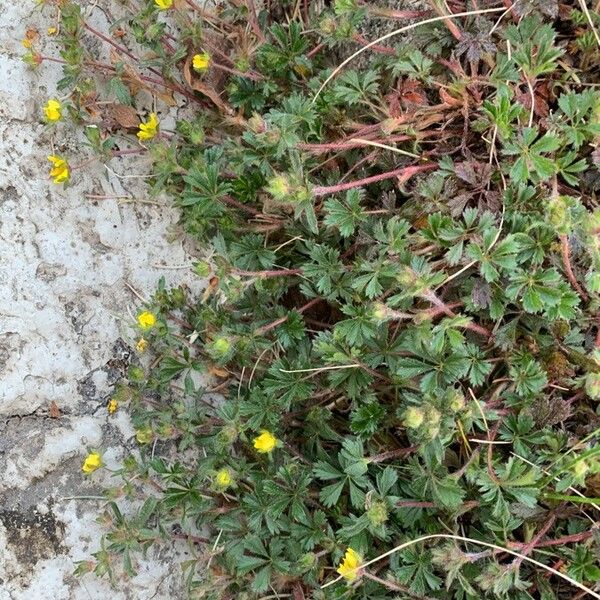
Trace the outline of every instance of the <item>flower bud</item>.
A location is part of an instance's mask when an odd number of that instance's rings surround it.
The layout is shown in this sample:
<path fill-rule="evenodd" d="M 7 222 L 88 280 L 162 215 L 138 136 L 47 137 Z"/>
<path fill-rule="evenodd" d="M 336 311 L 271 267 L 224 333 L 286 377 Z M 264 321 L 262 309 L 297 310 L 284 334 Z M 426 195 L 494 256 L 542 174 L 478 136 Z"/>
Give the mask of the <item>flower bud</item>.
<path fill-rule="evenodd" d="M 388 519 L 388 511 L 385 502 L 379 501 L 375 501 L 368 510 L 367 513 L 368 518 L 371 524 L 376 527 L 383 525 Z"/>
<path fill-rule="evenodd" d="M 579 480 L 583 480 L 588 472 L 590 468 L 588 464 L 584 460 L 580 460 L 572 466 L 572 471 L 573 475 Z"/>
<path fill-rule="evenodd" d="M 262 116 L 255 112 L 248 120 L 247 124 L 249 129 L 253 132 L 258 134 L 263 133 L 267 130 L 267 125 L 265 121 Z"/>
<path fill-rule="evenodd" d="M 591 372 L 586 375 L 585 382 L 585 390 L 587 394 L 591 399 L 596 400 L 600 400 L 600 373 Z"/>
<path fill-rule="evenodd" d="M 337 26 L 335 18 L 328 17 L 321 20 L 319 27 L 320 31 L 325 35 L 330 35 L 334 33 Z"/>
<path fill-rule="evenodd" d="M 144 380 L 145 378 L 145 374 L 143 370 L 141 368 L 137 367 L 131 367 L 129 370 L 129 376 L 130 380 L 136 382 L 140 382 Z"/>
<path fill-rule="evenodd" d="M 414 429 L 418 429 L 422 424 L 424 420 L 425 416 L 424 412 L 419 408 L 413 407 L 409 407 L 404 413 L 403 419 L 403 423 L 407 428 Z"/>
<path fill-rule="evenodd" d="M 317 558 L 314 552 L 308 552 L 301 555 L 298 560 L 298 567 L 301 572 L 307 572 L 315 566 L 317 562 Z"/>
<path fill-rule="evenodd" d="M 206 261 L 199 261 L 194 263 L 193 270 L 197 276 L 205 278 L 209 276 L 212 270 L 210 264 Z"/>
<path fill-rule="evenodd" d="M 590 293 L 599 294 L 600 292 L 600 272 L 596 271 L 589 271 L 586 276 L 586 287 Z"/>
<path fill-rule="evenodd" d="M 267 186 L 267 191 L 276 199 L 281 201 L 288 200 L 291 194 L 292 190 L 291 185 L 287 177 L 283 175 L 279 175 L 270 179 Z"/>
<path fill-rule="evenodd" d="M 231 445 L 237 440 L 238 436 L 238 431 L 235 425 L 231 424 L 226 426 L 222 428 L 218 435 L 218 439 L 221 444 L 225 446 Z"/>
<path fill-rule="evenodd" d="M 450 400 L 449 405 L 450 409 L 454 412 L 458 412 L 464 408 L 465 404 L 465 400 L 464 396 L 461 392 L 457 390 L 453 390 Z"/>
<path fill-rule="evenodd" d="M 216 338 L 212 343 L 210 347 L 211 353 L 217 357 L 222 358 L 226 356 L 230 352 L 232 345 L 231 341 L 227 338 L 222 336 Z"/>

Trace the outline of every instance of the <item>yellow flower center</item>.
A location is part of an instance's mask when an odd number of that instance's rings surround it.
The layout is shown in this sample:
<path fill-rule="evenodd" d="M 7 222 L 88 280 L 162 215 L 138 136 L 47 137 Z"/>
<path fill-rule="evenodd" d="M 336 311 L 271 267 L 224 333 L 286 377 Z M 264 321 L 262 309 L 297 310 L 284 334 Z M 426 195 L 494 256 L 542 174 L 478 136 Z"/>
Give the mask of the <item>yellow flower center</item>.
<path fill-rule="evenodd" d="M 139 326 L 143 329 L 149 329 L 153 327 L 156 323 L 156 316 L 152 313 L 148 311 L 144 311 L 137 318 Z"/>
<path fill-rule="evenodd" d="M 194 54 L 192 63 L 193 67 L 196 71 L 203 71 L 207 70 L 210 64 L 211 59 L 209 54 L 205 52 L 198 54 Z"/>
<path fill-rule="evenodd" d="M 96 452 L 91 452 L 86 458 L 82 466 L 82 471 L 87 474 L 91 473 L 96 470 L 102 466 L 102 462 L 101 455 Z"/>
<path fill-rule="evenodd" d="M 216 482 L 219 487 L 225 488 L 232 484 L 232 478 L 230 472 L 226 469 L 222 469 L 216 473 Z"/>
<path fill-rule="evenodd" d="M 277 442 L 276 437 L 268 431 L 264 430 L 253 441 L 253 445 L 256 450 L 260 453 L 271 453 L 276 446 Z"/>

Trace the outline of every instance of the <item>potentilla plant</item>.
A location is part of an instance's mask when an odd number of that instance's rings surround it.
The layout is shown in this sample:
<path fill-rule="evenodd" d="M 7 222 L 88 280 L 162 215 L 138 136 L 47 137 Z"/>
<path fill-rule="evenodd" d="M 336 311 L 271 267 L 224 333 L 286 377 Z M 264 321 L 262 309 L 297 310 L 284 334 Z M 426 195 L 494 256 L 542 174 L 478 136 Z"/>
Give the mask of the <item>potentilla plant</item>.
<path fill-rule="evenodd" d="M 181 212 L 181 224 L 201 249 L 192 269 L 207 285 L 201 297 L 160 282 L 152 301 L 138 310 L 134 346 L 143 358 L 115 390 L 109 411 L 130 409 L 140 452 L 126 459 L 107 495 L 102 549 L 76 569 L 112 577 L 135 572 L 137 553 L 180 537 L 195 553 L 182 566 L 193 598 L 342 598 L 535 599 L 600 598 L 598 555 L 600 348 L 600 172 L 599 17 L 584 1 L 426 2 L 411 10 L 355 0 L 270 2 L 232 1 L 213 6 L 192 0 L 124 0 L 124 16 L 107 31 L 95 30 L 84 2 L 44 2 L 43 10 L 58 18 L 59 55 L 40 55 L 35 34 L 24 40 L 27 62 L 41 70 L 48 60 L 65 65 L 57 97 L 49 98 L 40 117 L 66 134 L 65 120 L 84 130 L 92 157 L 105 162 L 128 153 L 152 159 L 151 193 L 167 192 Z M 82 175 L 58 147 L 49 155 L 51 179 L 61 186 Z M 102 466 L 101 449 L 92 449 L 82 468 L 91 478 Z M 162 125 L 174 102 L 186 102 L 172 131 Z M 106 63 L 90 50 L 92 38 L 109 51 Z M 139 99 L 153 97 L 153 110 L 141 110 Z M 122 511 L 132 500 L 140 503 L 136 513 Z"/>

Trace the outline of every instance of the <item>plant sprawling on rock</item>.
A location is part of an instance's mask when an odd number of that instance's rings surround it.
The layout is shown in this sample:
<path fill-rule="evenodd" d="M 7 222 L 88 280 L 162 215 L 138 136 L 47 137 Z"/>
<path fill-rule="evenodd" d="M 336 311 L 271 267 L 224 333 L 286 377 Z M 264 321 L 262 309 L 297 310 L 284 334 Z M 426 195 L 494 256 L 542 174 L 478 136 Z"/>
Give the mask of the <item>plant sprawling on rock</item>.
<path fill-rule="evenodd" d="M 100 161 L 135 152 L 150 157 L 153 192 L 166 192 L 181 210 L 181 224 L 201 249 L 193 270 L 209 282 L 201 297 L 162 284 L 138 321 L 144 333 L 137 346 L 156 357 L 149 365 L 134 367 L 114 396 L 131 404 L 142 456 L 126 460 L 104 518 L 111 530 L 94 558 L 77 569 L 114 576 L 121 555 L 127 572 L 135 570 L 133 553 L 172 536 L 189 540 L 196 554 L 184 565 L 192 595 L 205 598 L 315 598 L 564 599 L 599 593 L 598 543 L 600 352 L 600 172 L 599 17 L 578 1 L 424 2 L 417 11 L 396 10 L 373 2 L 233 1 L 213 7 L 193 1 L 123 0 L 125 15 L 105 34 L 97 32 L 78 3 L 60 0 L 60 41 L 64 73 L 55 128 L 67 114 L 81 126 Z M 334 72 L 346 56 L 367 45 L 381 27 L 406 31 L 375 44 Z M 186 100 L 173 131 L 162 129 L 166 110 L 177 99 Z M 122 516 L 118 498 L 146 498 L 138 515 Z M 110 51 L 110 63 L 102 63 L 88 42 L 96 36 Z M 145 114 L 136 102 L 151 93 L 159 106 Z M 25 56 L 33 65 L 53 58 L 38 54 L 33 44 Z M 449 11 L 479 13 L 444 20 Z"/>

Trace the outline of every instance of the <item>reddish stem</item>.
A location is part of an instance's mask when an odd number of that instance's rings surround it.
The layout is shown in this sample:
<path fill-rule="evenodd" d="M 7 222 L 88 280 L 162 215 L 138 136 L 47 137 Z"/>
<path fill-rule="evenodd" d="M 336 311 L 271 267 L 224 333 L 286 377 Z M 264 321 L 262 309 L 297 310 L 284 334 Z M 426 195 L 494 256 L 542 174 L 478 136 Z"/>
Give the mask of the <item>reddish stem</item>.
<path fill-rule="evenodd" d="M 416 450 L 416 446 L 410 446 L 412 447 L 402 448 L 392 450 L 376 455 L 370 457 L 366 459 L 369 463 L 377 463 L 396 458 L 406 456 L 404 455 L 410 454 Z"/>
<path fill-rule="evenodd" d="M 252 28 L 254 32 L 257 36 L 260 41 L 264 43 L 266 39 L 264 34 L 260 28 L 253 0 L 246 0 L 249 16 L 249 20 Z"/>
<path fill-rule="evenodd" d="M 393 49 L 379 44 L 376 44 L 369 47 L 369 49 L 379 53 L 392 56 L 396 56 L 397 52 Z M 352 39 L 357 42 L 363 46 L 369 45 L 369 41 L 361 35 L 355 32 Z"/>
<path fill-rule="evenodd" d="M 155 84 L 180 94 L 195 102 L 202 104 L 202 101 L 193 94 L 182 88 L 169 83 L 163 80 L 159 80 L 137 73 L 136 75 L 140 80 Z M 107 64 L 90 61 L 84 61 L 85 65 L 116 72 L 115 67 Z M 71 64 L 64 60 L 52 57 L 39 55 L 38 58 L 39 61 L 48 61 L 63 64 Z"/>
<path fill-rule="evenodd" d="M 532 538 L 530 542 L 525 545 L 520 551 L 523 556 L 517 558 L 513 561 L 514 567 L 519 567 L 523 561 L 525 556 L 531 553 L 531 551 L 539 545 L 541 540 L 544 536 L 550 529 L 556 520 L 556 516 L 553 511 L 549 516 L 546 522 L 542 527 L 538 533 Z"/>
<path fill-rule="evenodd" d="M 584 301 L 588 301 L 588 296 L 578 282 L 573 271 L 570 260 L 570 247 L 567 234 L 559 235 L 561 243 L 562 258 L 567 277 L 572 286 L 578 293 Z"/>
<path fill-rule="evenodd" d="M 277 270 L 251 271 L 236 271 L 236 274 L 243 276 L 257 277 L 262 278 L 270 278 L 284 276 L 288 276 L 301 275 L 303 272 L 303 270 L 298 268 L 299 269 Z"/>
<path fill-rule="evenodd" d="M 306 56 L 309 58 L 311 58 L 318 53 L 319 51 L 325 47 L 325 43 L 318 43 L 313 49 L 308 52 Z"/>
<path fill-rule="evenodd" d="M 396 504 L 397 507 L 404 508 L 435 508 L 435 503 L 430 501 L 398 501 Z"/>
<path fill-rule="evenodd" d="M 255 81 L 262 81 L 265 79 L 261 75 L 251 72 L 244 73 L 240 71 L 212 61 L 211 66 L 218 70 L 221 70 L 243 78 L 246 78 Z"/>
<path fill-rule="evenodd" d="M 593 530 L 589 530 L 576 534 L 568 535 L 557 539 L 553 539 L 542 541 L 536 544 L 536 548 L 555 546 L 561 546 L 570 543 L 577 543 L 589 539 L 593 534 Z M 528 545 L 525 543 L 513 542 L 509 542 L 508 547 L 512 549 L 520 549 Z"/>
<path fill-rule="evenodd" d="M 407 10 L 399 11 L 391 9 L 376 7 L 372 7 L 367 3 L 361 3 L 362 6 L 368 9 L 371 14 L 388 18 L 404 20 L 422 17 L 430 14 L 430 11 L 413 11 Z"/>
<path fill-rule="evenodd" d="M 458 315 L 452 311 L 449 306 L 444 303 L 432 290 L 425 290 L 422 296 L 432 303 L 448 316 L 453 318 Z M 492 338 L 492 333 L 486 328 L 471 322 L 463 326 L 467 329 L 486 337 L 488 339 Z"/>
<path fill-rule="evenodd" d="M 236 200 L 230 196 L 226 195 L 219 198 L 221 201 L 242 211 L 252 215 L 257 216 L 261 214 L 257 209 L 253 208 L 242 203 Z"/>
<path fill-rule="evenodd" d="M 267 332 L 286 322 L 289 317 L 285 316 L 257 329 L 254 333 L 256 336 L 263 335 Z M 313 306 L 318 303 L 323 299 L 319 297 L 313 299 L 295 311 L 302 313 L 308 310 Z"/>
<path fill-rule="evenodd" d="M 318 186 L 312 189 L 314 197 L 319 197 L 367 185 L 388 179 L 399 177 L 400 183 L 404 183 L 413 176 L 421 172 L 433 170 L 437 168 L 437 164 L 430 164 L 416 165 L 404 167 L 380 174 L 351 182 L 332 186 Z"/>
<path fill-rule="evenodd" d="M 443 23 L 454 37 L 459 41 L 462 39 L 462 34 L 458 27 L 451 17 L 443 19 Z M 434 9 L 437 14 L 442 17 L 446 15 L 443 9 L 439 9 L 434 2 Z"/>
<path fill-rule="evenodd" d="M 315 153 L 319 153 L 331 151 L 336 151 L 352 149 L 366 146 L 364 142 L 350 140 L 319 144 L 317 143 L 298 143 L 296 147 L 301 150 L 306 150 Z M 369 140 L 381 143 L 386 143 L 404 141 L 412 139 L 410 136 L 400 134 L 395 136 L 391 136 L 384 139 L 376 140 Z"/>

